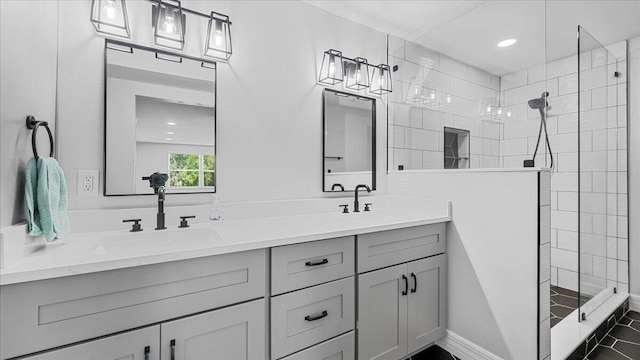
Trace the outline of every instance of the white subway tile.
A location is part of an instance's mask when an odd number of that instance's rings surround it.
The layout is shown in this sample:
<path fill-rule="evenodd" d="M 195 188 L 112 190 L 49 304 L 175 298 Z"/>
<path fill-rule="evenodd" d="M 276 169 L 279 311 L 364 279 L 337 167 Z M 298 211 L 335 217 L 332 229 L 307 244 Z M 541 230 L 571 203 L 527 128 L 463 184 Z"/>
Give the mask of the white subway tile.
<path fill-rule="evenodd" d="M 558 133 L 564 133 L 577 132 L 578 120 L 578 113 L 571 113 L 569 114 L 562 114 L 558 115 Z"/>
<path fill-rule="evenodd" d="M 592 152 L 581 153 L 581 171 L 607 171 L 607 151 L 594 151 Z"/>
<path fill-rule="evenodd" d="M 457 96 L 476 101 L 479 99 L 479 86 L 476 84 L 462 79 L 454 78 L 453 93 Z"/>
<path fill-rule="evenodd" d="M 628 242 L 626 238 L 616 238 L 617 242 L 618 242 L 617 249 L 617 257 L 618 259 L 628 261 Z"/>
<path fill-rule="evenodd" d="M 421 150 L 440 151 L 439 140 L 439 133 L 435 131 L 413 128 L 406 128 L 405 131 L 405 147 L 409 149 Z"/>
<path fill-rule="evenodd" d="M 592 175 L 592 187 L 593 185 L 592 191 L 598 193 L 605 193 L 607 190 L 607 173 L 605 172 L 593 172 Z"/>
<path fill-rule="evenodd" d="M 405 170 L 409 170 L 422 169 L 422 151 L 418 150 L 398 149 L 394 149 L 394 161 L 395 169 L 397 169 L 399 165 L 403 165 Z"/>
<path fill-rule="evenodd" d="M 551 191 L 551 209 L 554 210 L 558 210 L 558 196 L 559 192 L 557 191 Z"/>
<path fill-rule="evenodd" d="M 550 107 L 547 114 L 554 115 L 561 115 L 578 111 L 578 98 L 577 94 L 567 94 L 565 95 L 550 97 L 548 100 Z"/>
<path fill-rule="evenodd" d="M 521 70 L 516 72 L 504 75 L 500 78 L 501 82 L 501 87 L 502 91 L 512 89 L 518 87 L 524 86 L 528 84 L 527 74 L 527 70 Z"/>
<path fill-rule="evenodd" d="M 578 253 L 574 251 L 570 251 L 556 248 L 555 249 L 551 248 L 551 265 L 559 268 L 573 271 L 578 271 Z"/>
<path fill-rule="evenodd" d="M 580 253 L 580 274 L 592 275 L 593 271 L 593 255 L 582 253 Z"/>
<path fill-rule="evenodd" d="M 607 51 L 604 47 L 600 47 L 593 50 L 592 51 L 592 68 L 601 67 L 605 65 L 606 65 L 608 61 L 607 56 Z"/>
<path fill-rule="evenodd" d="M 592 151 L 593 149 L 593 143 L 592 132 L 588 131 L 586 131 L 580 133 L 580 150 L 583 151 Z"/>
<path fill-rule="evenodd" d="M 444 127 L 453 125 L 453 115 L 443 112 L 424 108 L 422 111 L 422 117 L 423 123 L 422 128 L 430 130 L 443 131 Z M 452 125 L 447 125 L 449 123 Z"/>
<path fill-rule="evenodd" d="M 389 127 L 390 132 L 389 137 L 392 141 L 393 142 L 389 145 L 392 147 L 399 148 L 404 148 L 405 146 L 405 127 L 401 126 L 392 126 L 394 125 L 390 126 Z"/>
<path fill-rule="evenodd" d="M 580 236 L 580 252 L 583 253 L 600 256 L 605 258 L 607 254 L 607 240 L 605 236 L 585 233 L 581 233 Z"/>
<path fill-rule="evenodd" d="M 617 214 L 621 216 L 628 216 L 628 198 L 626 194 L 617 194 Z"/>
<path fill-rule="evenodd" d="M 617 264 L 617 260 L 615 259 L 607 258 L 607 279 L 610 280 L 617 280 L 618 274 Z"/>
<path fill-rule="evenodd" d="M 586 70 L 581 72 L 580 77 L 580 90 L 589 90 L 603 87 L 607 86 L 607 66 L 601 66 Z"/>
<path fill-rule="evenodd" d="M 594 214 L 592 214 L 584 212 L 580 212 L 579 214 L 580 220 L 580 231 L 583 233 L 593 233 L 594 231 L 594 226 L 595 226 L 599 225 L 597 224 L 594 225 Z M 605 228 L 606 226 L 606 218 L 604 224 Z M 595 215 L 597 217 L 601 215 Z"/>
<path fill-rule="evenodd" d="M 439 69 L 446 73 L 465 80 L 468 78 L 467 65 L 445 55 L 440 55 L 440 64 Z"/>
<path fill-rule="evenodd" d="M 555 161 L 554 166 L 556 166 L 557 171 L 578 171 L 578 153 L 576 152 L 572 153 L 568 152 L 566 153 L 561 153 L 555 154 Z"/>
<path fill-rule="evenodd" d="M 600 151 L 607 150 L 607 130 L 594 130 L 592 133 L 592 147 L 593 151 Z"/>
<path fill-rule="evenodd" d="M 476 84 L 489 88 L 493 87 L 492 86 L 491 74 L 485 71 L 479 69 L 472 66 L 468 66 L 468 80 Z"/>
<path fill-rule="evenodd" d="M 430 151 L 423 151 L 423 169 L 442 169 L 444 166 L 444 160 L 442 152 Z"/>
<path fill-rule="evenodd" d="M 389 35 L 388 50 L 389 54 L 397 58 L 404 59 L 405 44 L 405 40 L 399 37 L 393 35 Z"/>
<path fill-rule="evenodd" d="M 558 193 L 558 210 L 567 211 L 573 211 L 578 212 L 578 193 L 576 192 L 563 191 Z"/>
<path fill-rule="evenodd" d="M 578 89 L 578 74 L 570 74 L 560 77 L 558 80 L 558 94 L 563 95 L 571 93 L 577 93 Z"/>
<path fill-rule="evenodd" d="M 606 270 L 607 272 L 606 265 L 607 267 L 606 261 L 606 257 L 602 256 L 594 256 L 593 259 L 593 274 L 594 276 L 602 278 L 606 278 Z"/>
<path fill-rule="evenodd" d="M 578 137 L 576 133 L 563 133 L 565 134 L 549 135 L 549 141 L 552 149 L 554 153 L 578 152 Z M 541 146 L 543 145 L 542 142 L 544 140 L 544 136 L 541 140 Z"/>
<path fill-rule="evenodd" d="M 551 227 L 555 229 L 573 231 L 577 231 L 578 227 L 578 214 L 574 212 L 562 211 L 551 211 Z"/>
<path fill-rule="evenodd" d="M 533 120 L 510 121 L 504 123 L 504 135 L 505 139 L 511 139 L 527 137 L 533 136 L 537 136 L 540 124 L 540 119 L 531 119 Z"/>
<path fill-rule="evenodd" d="M 556 247 L 561 249 L 573 251 L 578 251 L 578 233 L 573 231 L 557 230 L 557 245 Z"/>
<path fill-rule="evenodd" d="M 417 84 L 421 85 L 421 80 L 423 75 L 422 71 L 422 67 L 416 64 L 400 59 L 391 56 L 390 61 L 391 61 L 390 66 L 392 67 L 396 65 L 398 66 L 398 70 L 392 73 L 393 80 L 401 81 L 407 84 L 411 82 L 414 83 L 417 81 Z M 394 90 L 395 93 L 395 87 Z"/>
<path fill-rule="evenodd" d="M 605 108 L 610 105 L 608 103 L 608 87 L 601 87 L 591 90 L 591 109 L 595 109 Z"/>
<path fill-rule="evenodd" d="M 626 216 L 618 216 L 617 227 L 617 236 L 621 238 L 628 239 L 628 217 Z"/>
<path fill-rule="evenodd" d="M 553 286 L 557 286 L 558 284 L 558 268 L 552 266 L 551 269 L 551 285 Z"/>
<path fill-rule="evenodd" d="M 551 240 L 551 234 L 550 220 L 551 212 L 550 205 L 545 205 L 540 207 L 540 223 L 539 227 L 540 235 L 540 244 L 549 244 Z"/>
<path fill-rule="evenodd" d="M 547 65 L 547 78 L 556 78 L 565 75 L 573 73 L 577 73 L 577 60 L 573 57 L 565 58 L 550 62 Z"/>
<path fill-rule="evenodd" d="M 422 81 L 424 85 L 423 86 L 431 90 L 442 91 L 449 94 L 457 95 L 454 90 L 454 81 L 455 77 L 445 73 L 436 70 L 424 68 Z"/>
<path fill-rule="evenodd" d="M 439 69 L 439 63 L 440 55 L 436 52 L 425 47 L 409 41 L 406 41 L 405 48 L 405 59 L 426 68 L 435 69 Z"/>
<path fill-rule="evenodd" d="M 580 200 L 580 210 L 595 214 L 607 214 L 607 194 L 601 193 L 582 192 Z"/>
<path fill-rule="evenodd" d="M 574 291 L 578 291 L 578 273 L 576 272 L 567 270 L 562 268 L 558 268 L 558 282 L 557 286 Z M 553 258 L 553 253 L 552 256 Z"/>
<path fill-rule="evenodd" d="M 552 174 L 551 189 L 557 191 L 578 191 L 578 173 L 566 173 L 556 172 Z"/>
<path fill-rule="evenodd" d="M 393 113 L 392 124 L 405 126 L 410 127 L 418 128 L 422 128 L 423 124 L 422 115 L 422 108 L 414 106 L 402 104 L 393 104 Z"/>
<path fill-rule="evenodd" d="M 606 237 L 606 252 L 603 256 L 607 255 L 606 256 L 610 258 L 616 258 L 617 254 L 617 238 L 615 237 Z"/>
<path fill-rule="evenodd" d="M 618 272 L 617 277 L 617 281 L 625 283 L 629 283 L 628 270 L 628 261 L 618 260 L 617 263 L 617 268 Z"/>
<path fill-rule="evenodd" d="M 581 221 L 581 226 L 584 224 L 585 227 L 589 227 L 589 229 L 584 229 L 584 232 L 591 233 L 598 235 L 607 236 L 607 216 L 602 214 L 591 214 L 582 212 L 584 213 L 580 213 L 584 216 L 585 221 Z"/>
<path fill-rule="evenodd" d="M 580 191 L 585 192 L 593 191 L 592 188 L 592 179 L 591 172 L 581 172 L 580 175 Z"/>
<path fill-rule="evenodd" d="M 545 67 L 544 65 L 540 65 L 535 67 L 527 69 L 528 77 L 528 83 L 534 83 L 538 82 L 543 81 L 546 79 L 545 74 Z"/>

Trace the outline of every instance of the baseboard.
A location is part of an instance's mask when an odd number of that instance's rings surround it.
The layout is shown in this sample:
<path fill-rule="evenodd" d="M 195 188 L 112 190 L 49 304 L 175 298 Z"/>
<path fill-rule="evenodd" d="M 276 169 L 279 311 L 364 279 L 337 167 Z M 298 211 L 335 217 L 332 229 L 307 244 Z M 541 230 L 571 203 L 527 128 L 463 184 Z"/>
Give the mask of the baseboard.
<path fill-rule="evenodd" d="M 631 311 L 640 312 L 640 295 L 630 294 L 629 297 L 629 308 Z"/>
<path fill-rule="evenodd" d="M 436 341 L 436 344 L 453 355 L 464 360 L 501 360 L 503 359 L 494 354 L 458 335 L 448 330 L 447 331 L 446 336 Z"/>

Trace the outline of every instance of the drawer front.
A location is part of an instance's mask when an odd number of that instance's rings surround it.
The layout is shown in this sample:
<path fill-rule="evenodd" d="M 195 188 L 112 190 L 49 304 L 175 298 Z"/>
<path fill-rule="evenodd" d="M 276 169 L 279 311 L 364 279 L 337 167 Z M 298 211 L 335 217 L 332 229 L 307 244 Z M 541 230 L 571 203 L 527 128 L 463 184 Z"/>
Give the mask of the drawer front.
<path fill-rule="evenodd" d="M 247 300 L 263 297 L 266 291 L 266 250 L 257 250 L 101 272 L 19 284 L 2 286 L 0 293 L 1 338 L 0 349 L 0 358 L 4 359 L 88 339 L 228 305 Z"/>
<path fill-rule="evenodd" d="M 153 326 L 128 332 L 56 350 L 29 357 L 23 358 L 23 360 L 63 360 L 80 359 L 103 360 L 120 360 L 124 359 L 133 360 L 160 360 L 160 325 Z"/>
<path fill-rule="evenodd" d="M 272 359 L 277 359 L 354 329 L 355 319 L 355 287 L 354 277 L 348 278 L 271 298 L 271 343 Z"/>
<path fill-rule="evenodd" d="M 358 235 L 358 273 L 366 272 L 384 267 L 422 258 L 445 252 L 446 248 L 445 231 L 445 223 L 434 224 L 380 232 Z"/>
<path fill-rule="evenodd" d="M 283 360 L 355 360 L 355 337 L 354 330 L 348 333 L 322 343 L 284 358 Z"/>
<path fill-rule="evenodd" d="M 355 271 L 354 236 L 340 238 L 272 248 L 272 271 L 271 276 L 272 294 L 276 295 L 286 292 L 343 278 L 353 275 Z"/>

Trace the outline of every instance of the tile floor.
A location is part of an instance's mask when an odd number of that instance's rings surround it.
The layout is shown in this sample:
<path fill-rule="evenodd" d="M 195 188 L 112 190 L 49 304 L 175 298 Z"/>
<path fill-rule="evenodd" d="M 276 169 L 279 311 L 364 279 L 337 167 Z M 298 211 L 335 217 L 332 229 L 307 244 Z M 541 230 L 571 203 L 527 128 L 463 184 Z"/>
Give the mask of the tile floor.
<path fill-rule="evenodd" d="M 427 349 L 411 357 L 406 360 L 460 360 L 460 359 L 450 354 L 450 353 L 436 345 L 433 345 Z"/>
<path fill-rule="evenodd" d="M 603 339 L 584 359 L 587 360 L 636 360 L 640 359 L 640 313 L 632 311 L 628 311 L 622 318 L 609 332 Z"/>
<path fill-rule="evenodd" d="M 555 326 L 559 322 L 576 309 L 578 305 L 578 293 L 570 290 L 554 286 L 551 286 L 551 327 Z"/>

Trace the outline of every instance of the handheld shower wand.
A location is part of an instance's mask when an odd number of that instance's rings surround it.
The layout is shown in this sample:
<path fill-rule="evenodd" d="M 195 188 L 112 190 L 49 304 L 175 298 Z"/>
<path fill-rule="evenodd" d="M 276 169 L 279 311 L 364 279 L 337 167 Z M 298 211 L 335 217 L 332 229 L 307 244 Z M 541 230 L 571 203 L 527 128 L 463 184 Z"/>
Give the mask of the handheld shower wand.
<path fill-rule="evenodd" d="M 550 168 L 553 168 L 553 154 L 550 146 L 546 123 L 546 116 L 545 109 L 548 108 L 548 103 L 546 99 L 550 95 L 546 91 L 542 93 L 540 98 L 533 99 L 528 101 L 528 104 L 531 109 L 538 109 L 540 112 L 541 120 L 538 137 L 535 150 L 532 159 L 528 160 L 524 160 L 524 167 L 535 167 L 535 159 L 538 150 L 543 128 L 545 133 L 545 140 L 547 148 L 548 148 L 551 161 L 550 164 Z"/>

